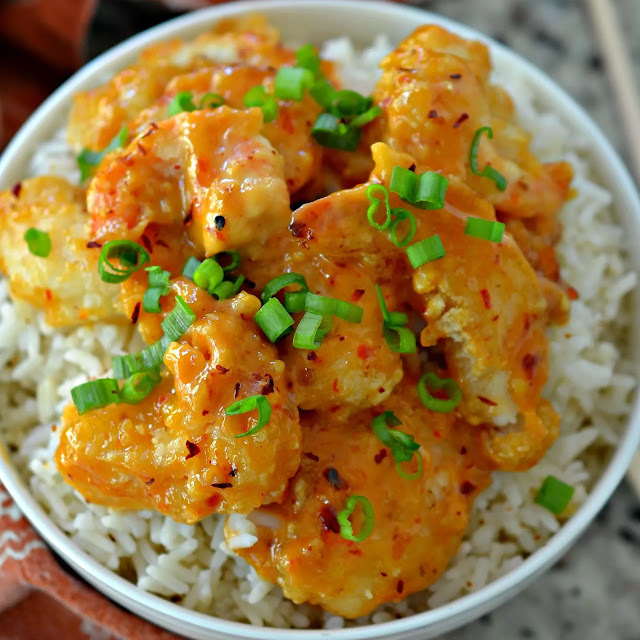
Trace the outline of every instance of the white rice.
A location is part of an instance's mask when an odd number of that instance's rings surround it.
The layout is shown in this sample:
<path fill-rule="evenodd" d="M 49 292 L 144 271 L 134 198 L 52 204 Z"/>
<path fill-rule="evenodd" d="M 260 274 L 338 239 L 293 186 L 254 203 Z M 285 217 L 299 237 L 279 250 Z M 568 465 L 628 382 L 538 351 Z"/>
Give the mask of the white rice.
<path fill-rule="evenodd" d="M 576 487 L 573 505 L 580 506 L 600 473 L 628 415 L 635 382 L 626 342 L 631 316 L 624 296 L 637 284 L 624 248 L 624 235 L 610 210 L 611 194 L 591 180 L 588 148 L 568 123 L 540 110 L 532 92 L 515 69 L 501 68 L 499 80 L 515 97 L 522 125 L 537 134 L 532 145 L 543 161 L 569 159 L 575 170 L 574 188 L 578 194 L 561 211 L 561 221 L 571 232 L 557 247 L 564 278 L 578 290 L 581 298 L 573 303 L 569 325 L 551 329 L 550 367 L 547 394 L 563 417 L 560 437 L 540 463 L 526 473 L 495 473 L 493 484 L 477 500 L 468 534 L 448 570 L 433 587 L 400 603 L 381 606 L 370 615 L 350 622 L 307 605 L 295 605 L 283 598 L 280 589 L 262 580 L 245 562 L 234 555 L 233 549 L 251 546 L 256 540 L 255 524 L 243 516 L 230 516 L 230 524 L 237 533 L 226 546 L 223 531 L 225 517 L 214 515 L 191 527 L 150 511 L 136 512 L 116 511 L 86 502 L 58 474 L 52 460 L 59 433 L 54 427 L 74 385 L 108 371 L 111 355 L 136 349 L 132 329 L 100 324 L 55 332 L 25 304 L 9 301 L 6 283 L 0 280 L 0 403 L 4 408 L 0 420 L 0 434 L 14 451 L 14 462 L 28 480 L 34 496 L 76 544 L 99 562 L 133 581 L 141 588 L 211 615 L 262 625 L 301 628 L 319 626 L 328 629 L 385 621 L 441 605 L 479 588 L 516 567 L 530 553 L 544 544 L 562 525 L 556 516 L 532 501 L 545 476 L 553 475 Z M 370 49 L 357 53 L 346 38 L 327 43 L 322 54 L 339 62 L 346 86 L 368 93 L 377 76 L 377 62 L 391 47 L 382 37 Z M 32 174 L 57 173 L 77 182 L 78 176 L 74 158 L 61 134 L 43 145 L 32 161 Z"/>

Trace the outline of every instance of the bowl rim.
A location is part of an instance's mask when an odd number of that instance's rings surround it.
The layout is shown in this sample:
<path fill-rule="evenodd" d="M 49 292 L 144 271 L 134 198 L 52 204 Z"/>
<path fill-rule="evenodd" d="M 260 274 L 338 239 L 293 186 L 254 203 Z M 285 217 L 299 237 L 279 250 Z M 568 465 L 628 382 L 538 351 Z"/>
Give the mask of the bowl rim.
<path fill-rule="evenodd" d="M 186 609 L 143 590 L 100 564 L 79 548 L 53 521 L 35 499 L 13 465 L 5 445 L 0 439 L 0 479 L 20 509 L 48 544 L 96 588 L 126 608 L 179 633 L 186 629 L 200 637 L 212 637 L 208 633 L 220 633 L 260 640 L 291 638 L 350 640 L 365 640 L 373 630 L 376 637 L 399 637 L 403 634 L 420 630 L 444 632 L 468 622 L 514 595 L 559 558 L 586 528 L 611 495 L 623 476 L 640 441 L 640 398 L 636 389 L 627 427 L 607 467 L 580 508 L 551 538 L 547 544 L 533 553 L 514 569 L 478 590 L 437 608 L 392 621 L 352 628 L 332 630 L 322 629 L 307 630 L 258 627 Z M 31 155 L 30 143 L 43 141 L 42 130 L 47 128 L 47 120 L 64 119 L 71 94 L 95 81 L 104 68 L 127 64 L 124 60 L 153 42 L 171 37 L 184 30 L 205 29 L 220 19 L 254 11 L 266 14 L 280 10 L 313 11 L 322 5 L 323 11 L 362 10 L 363 0 L 247 0 L 205 8 L 171 20 L 132 37 L 104 53 L 77 72 L 50 96 L 32 115 L 9 144 L 0 158 L 0 188 L 9 187 L 6 177 L 14 163 Z M 441 25 L 465 37 L 479 40 L 489 46 L 491 57 L 512 62 L 544 95 L 545 100 L 570 112 L 576 129 L 586 134 L 591 149 L 598 148 L 599 156 L 594 165 L 607 179 L 603 180 L 616 198 L 622 198 L 637 226 L 631 232 L 640 239 L 640 200 L 628 171 L 604 135 L 586 112 L 552 80 L 524 58 L 476 30 L 450 19 L 416 7 L 370 0 L 366 8 L 383 16 L 400 16 L 413 25 L 429 22 Z M 634 271 L 639 272 L 638 260 L 631 254 Z M 636 314 L 639 307 L 640 295 L 636 289 L 635 298 Z"/>

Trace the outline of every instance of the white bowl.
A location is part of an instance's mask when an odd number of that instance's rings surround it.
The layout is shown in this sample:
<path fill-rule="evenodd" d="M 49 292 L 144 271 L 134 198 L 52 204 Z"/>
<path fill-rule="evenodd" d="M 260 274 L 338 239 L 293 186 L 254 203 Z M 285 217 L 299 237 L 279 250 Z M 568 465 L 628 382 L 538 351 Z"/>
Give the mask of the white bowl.
<path fill-rule="evenodd" d="M 541 103 L 548 109 L 570 120 L 597 151 L 592 163 L 600 182 L 612 192 L 615 210 L 631 247 L 640 246 L 640 200 L 626 169 L 609 143 L 586 113 L 545 75 L 512 52 L 471 29 L 439 16 L 414 8 L 393 4 L 347 0 L 259 0 L 217 6 L 173 20 L 132 38 L 101 56 L 74 75 L 35 112 L 9 145 L 0 159 L 0 188 L 4 189 L 27 175 L 29 161 L 37 145 L 48 139 L 65 123 L 72 94 L 99 84 L 102 79 L 134 61 L 142 49 L 152 43 L 175 37 L 189 38 L 203 31 L 220 19 L 255 11 L 263 13 L 281 30 L 285 39 L 316 42 L 340 35 L 348 35 L 359 45 L 369 44 L 373 34 L 384 32 L 396 43 L 419 25 L 428 22 L 440 24 L 466 37 L 479 39 L 488 44 L 495 63 L 517 65 L 520 74 L 538 91 Z M 640 409 L 637 393 L 628 425 L 609 464 L 583 505 L 545 546 L 534 553 L 517 568 L 476 592 L 434 610 L 379 625 L 336 630 L 288 630 L 257 627 L 219 619 L 185 609 L 144 591 L 99 564 L 76 546 L 51 520 L 33 498 L 27 486 L 12 465 L 5 447 L 0 442 L 0 478 L 20 508 L 42 536 L 61 557 L 92 585 L 125 608 L 163 627 L 197 639 L 252 640 L 317 639 L 350 640 L 376 638 L 425 640 L 460 626 L 496 607 L 525 587 L 560 557 L 585 529 L 610 496 L 622 478 L 640 439 Z M 633 270 L 640 271 L 640 253 L 631 254 Z M 636 317 L 640 308 L 637 288 L 634 301 Z M 640 322 L 636 322 L 632 339 L 635 346 Z"/>

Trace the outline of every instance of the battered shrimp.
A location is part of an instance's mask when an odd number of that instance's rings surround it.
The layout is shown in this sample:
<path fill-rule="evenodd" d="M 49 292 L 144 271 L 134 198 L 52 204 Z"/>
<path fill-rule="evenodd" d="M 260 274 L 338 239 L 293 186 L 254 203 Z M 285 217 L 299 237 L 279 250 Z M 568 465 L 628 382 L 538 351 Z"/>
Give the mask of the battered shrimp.
<path fill-rule="evenodd" d="M 302 462 L 283 504 L 261 508 L 248 517 L 256 526 L 257 543 L 248 548 L 239 548 L 234 551 L 249 562 L 261 576 L 280 585 L 285 595 L 296 603 L 307 602 L 320 605 L 333 614 L 353 618 L 367 614 L 381 603 L 401 600 L 435 582 L 457 550 L 466 529 L 474 498 L 490 481 L 489 474 L 478 467 L 465 443 L 464 432 L 451 414 L 433 414 L 423 408 L 415 392 L 415 380 L 405 380 L 402 389 L 385 402 L 381 409 L 393 411 L 403 423 L 397 429 L 412 435 L 421 446 L 417 453 L 423 459 L 423 474 L 412 481 L 398 474 L 393 456 L 370 428 L 375 412 L 365 411 L 342 423 L 328 413 L 309 413 L 302 418 Z M 337 515 L 351 495 L 365 496 L 373 506 L 374 524 L 372 534 L 362 542 L 349 541 L 341 536 Z M 358 534 L 363 522 L 359 507 L 351 518 L 354 533 Z M 234 549 L 233 521 L 228 521 L 226 529 L 227 543 Z M 402 466 L 406 473 L 415 473 L 418 464 L 415 460 Z"/>
<path fill-rule="evenodd" d="M 17 184 L 10 190 L 0 193 L 0 270 L 8 277 L 12 296 L 28 302 L 36 308 L 44 311 L 47 322 L 53 326 L 70 326 L 89 321 L 125 319 L 118 311 L 117 299 L 118 287 L 104 283 L 98 275 L 99 246 L 88 244 L 89 219 L 85 207 L 83 190 L 58 177 L 42 177 L 29 179 Z M 26 231 L 31 228 L 47 233 L 51 242 L 51 252 L 46 258 L 31 254 L 24 236 Z"/>
<path fill-rule="evenodd" d="M 193 523 L 214 512 L 248 512 L 261 505 L 280 500 L 300 461 L 300 428 L 297 409 L 289 395 L 284 365 L 278 358 L 275 347 L 265 341 L 252 319 L 259 306 L 259 300 L 244 293 L 233 299 L 212 304 L 213 310 L 197 320 L 183 338 L 169 346 L 164 359 L 168 369 L 159 385 L 139 405 L 115 404 L 80 415 L 72 404 L 65 409 L 60 444 L 55 456 L 56 464 L 66 480 L 88 500 L 118 508 L 155 509 L 179 522 Z M 265 395 L 273 411 L 268 424 L 255 434 L 235 438 L 255 426 L 255 412 L 227 417 L 224 410 L 236 401 L 257 394 Z"/>
<path fill-rule="evenodd" d="M 87 197 L 94 239 L 138 238 L 150 223 L 174 227 L 180 235 L 184 226 L 198 253 L 207 256 L 230 249 L 238 249 L 250 245 L 256 249 L 265 244 L 273 233 L 286 225 L 290 217 L 289 200 L 282 159 L 260 132 L 263 112 L 256 108 L 238 112 L 224 106 L 213 110 L 182 113 L 151 127 L 127 146 L 106 159 L 90 185 Z"/>

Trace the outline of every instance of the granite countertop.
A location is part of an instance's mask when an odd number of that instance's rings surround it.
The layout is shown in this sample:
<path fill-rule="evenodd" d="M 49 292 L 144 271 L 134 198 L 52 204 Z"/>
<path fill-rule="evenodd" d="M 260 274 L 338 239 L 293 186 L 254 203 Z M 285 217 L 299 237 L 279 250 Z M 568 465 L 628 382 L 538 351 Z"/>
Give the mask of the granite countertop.
<path fill-rule="evenodd" d="M 563 640 L 638 640 L 640 636 L 640 501 L 627 483 L 623 483 L 607 506 L 575 546 L 557 565 L 511 601 L 466 627 L 446 635 L 440 640 L 507 640 L 516 639 Z M 507 45 L 525 57 L 552 77 L 586 109 L 624 156 L 623 133 L 619 127 L 616 109 L 585 7 L 577 0 L 416 0 L 412 4 L 452 18 L 475 28 Z M 615 0 L 632 58 L 637 81 L 640 85 L 640 5 L 638 0 Z"/>

